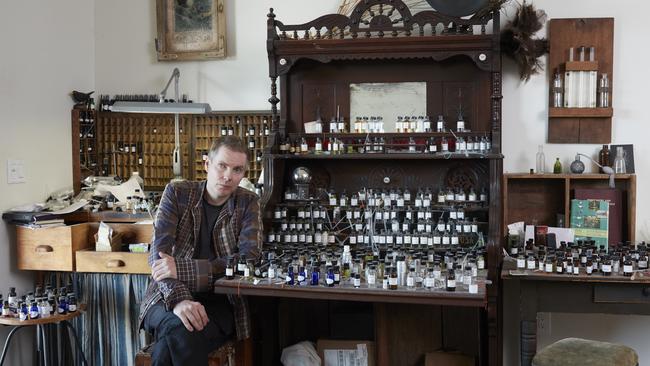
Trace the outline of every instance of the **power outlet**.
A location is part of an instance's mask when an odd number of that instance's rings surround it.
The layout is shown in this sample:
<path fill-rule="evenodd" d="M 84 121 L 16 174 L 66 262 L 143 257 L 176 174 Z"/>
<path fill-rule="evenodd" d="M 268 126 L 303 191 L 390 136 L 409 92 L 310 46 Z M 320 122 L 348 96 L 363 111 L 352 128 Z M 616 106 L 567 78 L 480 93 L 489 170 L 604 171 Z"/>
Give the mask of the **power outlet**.
<path fill-rule="evenodd" d="M 7 184 L 13 184 L 24 183 L 26 182 L 24 161 L 22 160 L 11 159 L 7 159 Z"/>
<path fill-rule="evenodd" d="M 543 335 L 550 336 L 552 332 L 551 326 L 552 314 L 550 313 L 538 313 L 537 318 L 537 329 L 538 335 Z"/>

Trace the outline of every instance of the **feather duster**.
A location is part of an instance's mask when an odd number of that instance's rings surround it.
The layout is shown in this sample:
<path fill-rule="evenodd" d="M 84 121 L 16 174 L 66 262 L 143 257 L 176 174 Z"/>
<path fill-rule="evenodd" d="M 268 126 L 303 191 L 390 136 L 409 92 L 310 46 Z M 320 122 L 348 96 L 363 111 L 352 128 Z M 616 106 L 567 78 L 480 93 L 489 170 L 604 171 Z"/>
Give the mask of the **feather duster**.
<path fill-rule="evenodd" d="M 518 66 L 521 80 L 528 81 L 532 75 L 538 74 L 543 69 L 543 64 L 539 57 L 548 52 L 548 43 L 546 39 L 540 38 L 534 39 L 533 35 L 541 29 L 546 20 L 546 13 L 542 10 L 536 10 L 534 6 L 525 2 L 518 9 L 516 14 L 512 21 L 504 29 L 501 34 L 501 47 L 504 54 L 514 60 Z"/>

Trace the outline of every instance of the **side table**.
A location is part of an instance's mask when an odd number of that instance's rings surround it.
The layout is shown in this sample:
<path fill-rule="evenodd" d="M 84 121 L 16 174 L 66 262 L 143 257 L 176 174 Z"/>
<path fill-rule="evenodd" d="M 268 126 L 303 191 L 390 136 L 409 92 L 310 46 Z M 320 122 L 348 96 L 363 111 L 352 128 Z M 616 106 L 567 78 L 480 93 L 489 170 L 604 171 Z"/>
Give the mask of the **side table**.
<path fill-rule="evenodd" d="M 22 321 L 16 318 L 10 318 L 0 317 L 0 324 L 13 327 L 9 333 L 5 342 L 0 360 L 0 366 L 4 365 L 4 361 L 12 338 L 18 330 L 30 326 L 37 326 L 37 344 L 38 350 L 43 357 L 43 365 L 49 366 L 48 348 L 49 350 L 48 339 L 45 335 L 45 325 L 61 324 L 68 328 L 74 339 L 76 347 L 81 356 L 81 360 L 84 365 L 88 365 L 79 340 L 74 327 L 70 324 L 69 320 L 74 318 L 80 316 L 85 309 L 85 304 L 80 304 L 75 312 L 69 313 L 62 315 L 56 314 L 46 318 L 31 319 Z M 58 342 L 58 351 L 60 356 L 62 349 L 61 341 Z"/>

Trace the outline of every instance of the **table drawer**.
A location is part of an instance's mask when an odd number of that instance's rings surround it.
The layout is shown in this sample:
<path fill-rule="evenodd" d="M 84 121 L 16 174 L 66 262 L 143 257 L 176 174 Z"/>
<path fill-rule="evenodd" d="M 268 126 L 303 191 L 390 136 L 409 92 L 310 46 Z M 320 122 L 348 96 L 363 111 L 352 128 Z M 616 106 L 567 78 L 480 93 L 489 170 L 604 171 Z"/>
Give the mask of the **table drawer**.
<path fill-rule="evenodd" d="M 16 226 L 17 248 L 17 267 L 21 270 L 71 271 L 75 271 L 75 251 L 89 247 L 88 234 L 88 225 L 84 224 L 65 226 L 33 229 L 21 226 Z"/>
<path fill-rule="evenodd" d="M 112 252 L 99 252 L 88 250 L 83 250 L 76 253 L 76 260 L 77 264 L 76 268 L 77 272 L 91 272 L 114 273 L 141 274 L 150 274 L 151 270 L 148 264 L 148 253 Z"/>
<path fill-rule="evenodd" d="M 650 283 L 645 284 L 599 284 L 594 286 L 594 303 L 616 303 L 639 304 L 650 304 Z"/>

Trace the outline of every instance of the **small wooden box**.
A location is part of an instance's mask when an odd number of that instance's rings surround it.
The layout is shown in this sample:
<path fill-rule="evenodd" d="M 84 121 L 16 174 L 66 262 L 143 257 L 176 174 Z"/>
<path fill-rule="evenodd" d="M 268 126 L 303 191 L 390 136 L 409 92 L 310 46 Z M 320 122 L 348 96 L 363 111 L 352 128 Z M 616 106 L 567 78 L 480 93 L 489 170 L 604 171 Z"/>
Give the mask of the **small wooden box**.
<path fill-rule="evenodd" d="M 151 269 L 148 263 L 148 253 L 135 253 L 115 251 L 111 252 L 101 252 L 93 251 L 92 247 L 88 250 L 83 250 L 76 253 L 77 266 L 75 271 L 82 272 L 113 273 L 146 274 L 151 274 Z M 120 242 L 125 244 L 138 243 L 151 243 L 153 232 L 153 225 L 149 224 L 122 224 L 110 223 L 114 236 L 118 236 L 121 238 Z M 89 232 L 96 233 L 98 229 L 99 223 L 91 223 L 89 226 Z"/>
<path fill-rule="evenodd" d="M 75 251 L 90 247 L 88 232 L 89 228 L 88 224 L 79 224 L 77 225 L 33 229 L 21 226 L 16 226 L 17 244 L 17 267 L 21 270 L 73 271 L 75 270 Z"/>

